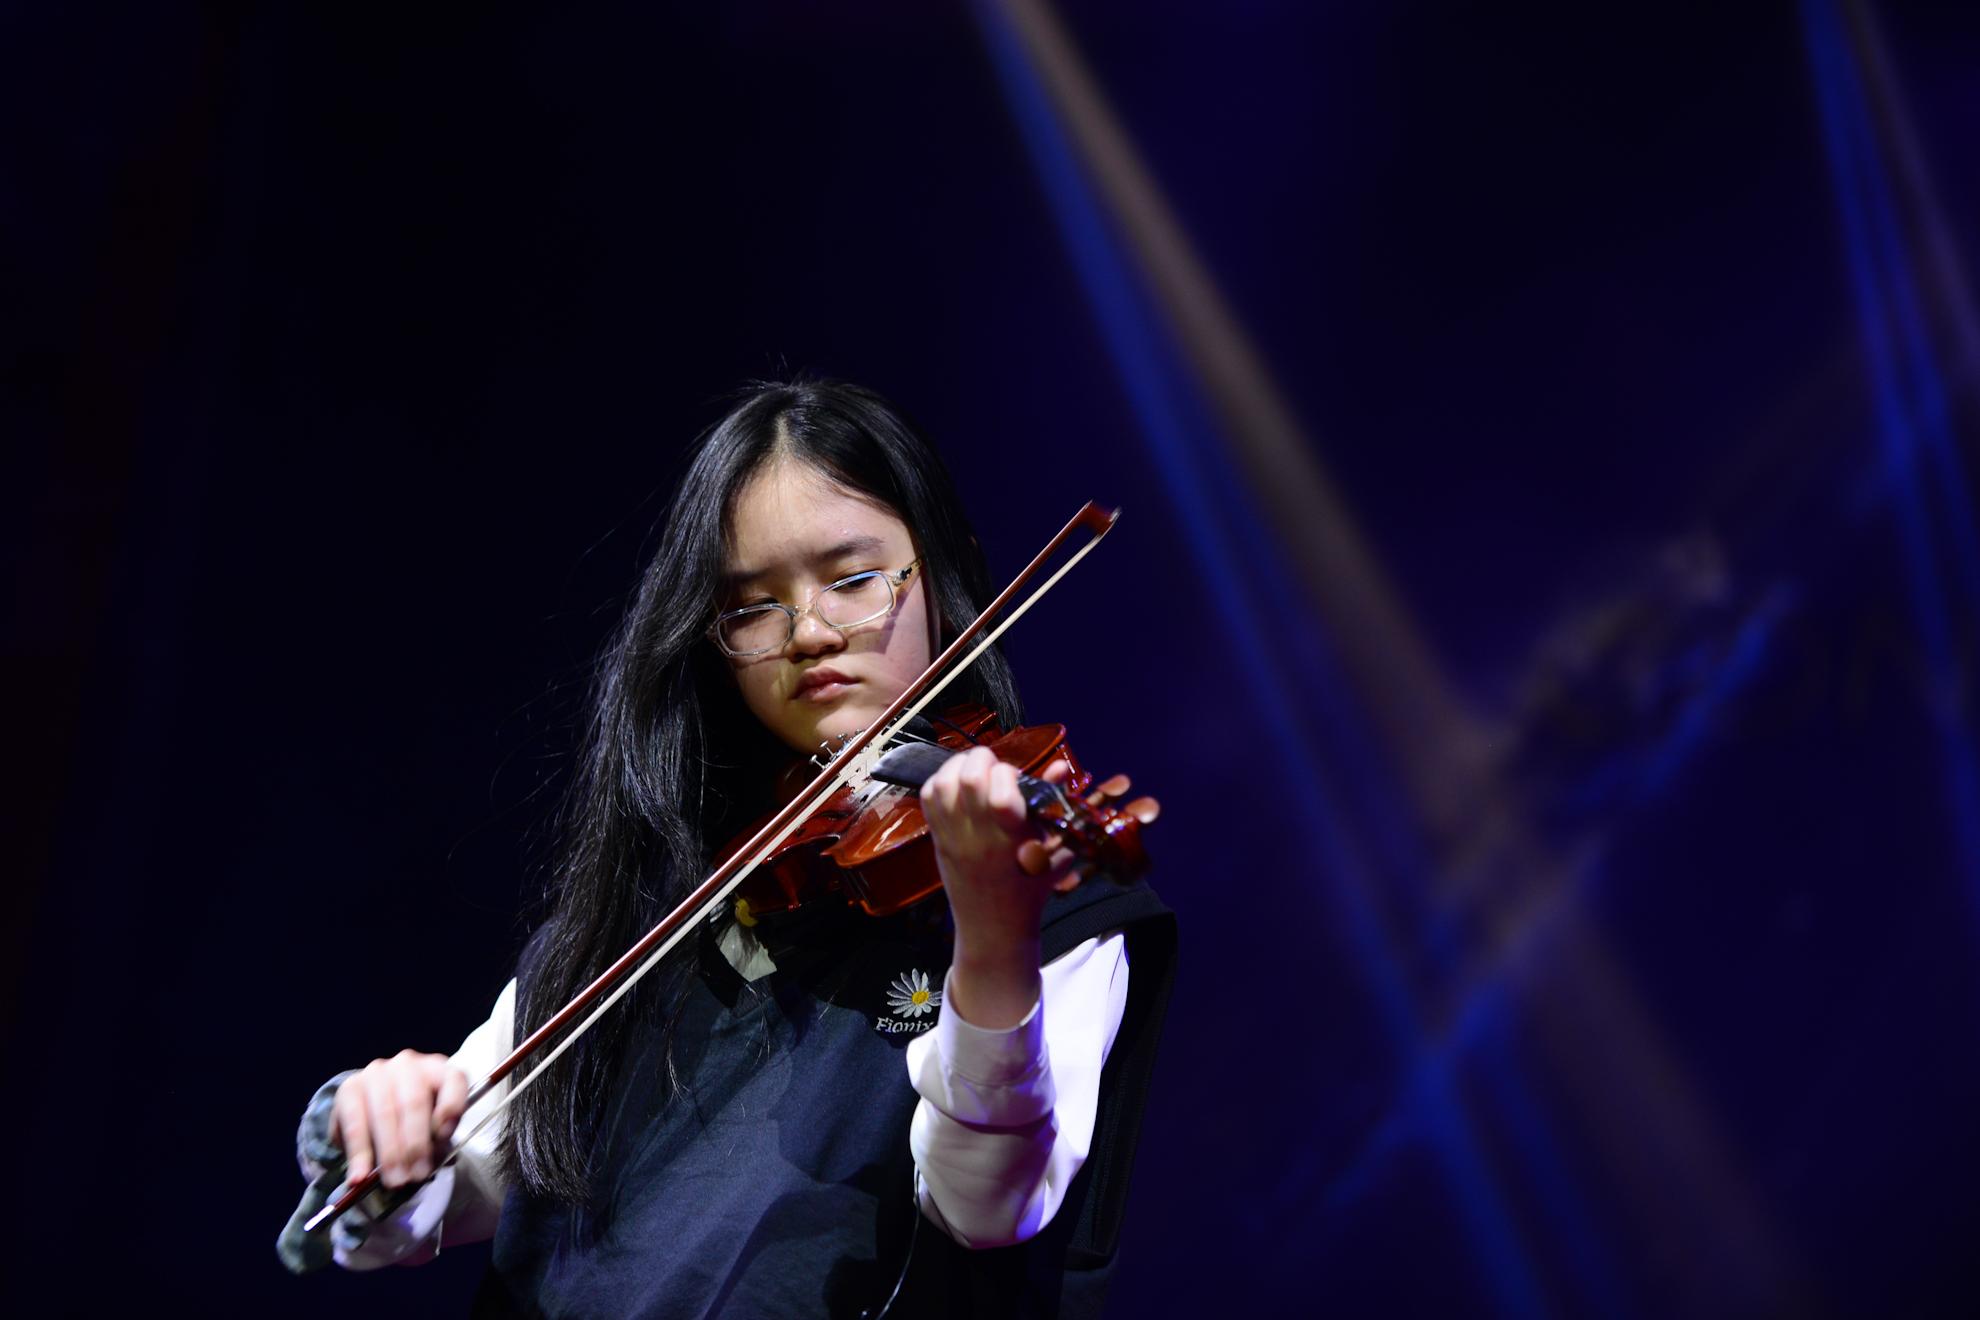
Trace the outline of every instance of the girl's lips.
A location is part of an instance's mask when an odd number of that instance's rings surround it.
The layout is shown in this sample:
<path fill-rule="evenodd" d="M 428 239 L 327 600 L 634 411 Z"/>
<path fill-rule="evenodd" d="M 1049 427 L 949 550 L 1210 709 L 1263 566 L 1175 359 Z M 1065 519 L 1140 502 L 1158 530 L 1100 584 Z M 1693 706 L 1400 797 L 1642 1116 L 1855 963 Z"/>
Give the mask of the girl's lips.
<path fill-rule="evenodd" d="M 846 693 L 858 680 L 833 670 L 820 668 L 809 671 L 801 676 L 792 695 L 793 700 L 813 702 L 828 701 Z"/>

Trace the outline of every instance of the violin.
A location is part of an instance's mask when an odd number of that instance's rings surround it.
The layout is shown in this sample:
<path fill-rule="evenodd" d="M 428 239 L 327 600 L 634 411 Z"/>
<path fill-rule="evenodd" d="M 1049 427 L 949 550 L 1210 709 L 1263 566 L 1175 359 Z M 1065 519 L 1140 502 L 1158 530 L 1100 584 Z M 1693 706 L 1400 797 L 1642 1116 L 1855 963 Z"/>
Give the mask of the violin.
<path fill-rule="evenodd" d="M 965 704 L 912 722 L 896 744 L 878 757 L 862 782 L 850 782 L 827 799 L 749 875 L 737 891 L 733 912 L 740 925 L 754 926 L 759 918 L 814 902 L 842 900 L 873 916 L 889 916 L 930 898 L 942 885 L 917 791 L 951 755 L 981 745 L 1019 770 L 1019 787 L 1032 817 L 1048 832 L 1040 847 L 1020 857 L 1034 874 L 1046 868 L 1051 850 L 1062 847 L 1078 858 L 1077 880 L 1099 875 L 1125 885 L 1144 873 L 1149 865 L 1138 831 L 1156 819 L 1160 804 L 1147 796 L 1115 809 L 1131 782 L 1118 774 L 1094 790 L 1093 777 L 1071 752 L 1064 724 L 1024 726 L 1005 732 L 999 728 L 994 712 L 978 704 Z M 716 860 L 724 863 L 762 829 L 760 820 L 725 847 Z M 1063 767 L 1058 777 L 1045 778 L 1052 766 Z M 786 777 L 814 763 L 800 762 Z"/>
<path fill-rule="evenodd" d="M 866 730 L 841 741 L 812 780 L 739 845 L 735 843 L 701 885 L 566 1005 L 537 1027 L 468 1091 L 469 1110 L 540 1051 L 541 1060 L 486 1109 L 473 1130 L 455 1135 L 455 1153 L 472 1140 L 701 923 L 735 910 L 738 918 L 836 892 L 869 911 L 894 911 L 930 896 L 941 885 L 925 823 L 912 792 L 899 792 L 872 811 L 858 810 L 894 790 L 917 789 L 948 756 L 980 740 L 1024 772 L 1026 800 L 1052 842 L 1080 855 L 1082 868 L 1130 879 L 1147 865 L 1138 830 L 1156 817 L 1155 802 L 1144 798 L 1117 811 L 1109 804 L 1128 789 L 1120 775 L 1085 796 L 1091 781 L 1066 748 L 1064 726 L 1025 727 L 1002 734 L 981 708 L 945 724 L 920 718 L 941 692 L 1098 544 L 1120 516 L 1089 501 Z M 377 1218 L 411 1195 L 413 1186 L 385 1192 L 378 1168 L 347 1184 L 302 1226 L 313 1234 L 360 1202 Z M 779 857 L 790 860 L 783 877 L 758 882 L 750 891 L 769 908 L 731 908 L 739 890 Z M 1013 601 L 1080 530 L 1090 537 L 1019 603 Z M 1020 849 L 1020 865 L 1040 875 L 1058 859 L 1040 842 Z M 824 853 L 839 873 L 805 874 Z M 1064 783 L 1045 778 L 1054 761 L 1065 762 Z M 836 802 L 838 816 L 816 823 Z"/>

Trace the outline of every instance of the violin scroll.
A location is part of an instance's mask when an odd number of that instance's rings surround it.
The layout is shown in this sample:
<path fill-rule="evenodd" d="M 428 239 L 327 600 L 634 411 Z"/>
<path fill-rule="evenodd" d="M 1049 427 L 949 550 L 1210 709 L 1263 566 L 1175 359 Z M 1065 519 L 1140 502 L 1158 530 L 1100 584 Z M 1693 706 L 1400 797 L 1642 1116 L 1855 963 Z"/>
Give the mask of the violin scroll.
<path fill-rule="evenodd" d="M 1092 860 L 1080 860 L 1055 887 L 1065 893 L 1097 874 L 1107 874 L 1124 881 L 1144 873 L 1149 863 L 1139 837 L 1140 828 L 1153 823 L 1159 817 L 1160 805 L 1156 798 L 1144 795 L 1116 809 L 1112 806 L 1126 796 L 1132 785 L 1126 774 L 1116 774 L 1094 788 L 1082 801 L 1099 820 L 1099 827 L 1107 842 L 1105 855 L 1115 860 L 1110 868 Z M 1072 862 L 1077 855 L 1065 847 L 1063 836 L 1055 830 L 1044 839 L 1028 841 L 1018 849 L 1018 865 L 1030 875 L 1039 875 Z"/>

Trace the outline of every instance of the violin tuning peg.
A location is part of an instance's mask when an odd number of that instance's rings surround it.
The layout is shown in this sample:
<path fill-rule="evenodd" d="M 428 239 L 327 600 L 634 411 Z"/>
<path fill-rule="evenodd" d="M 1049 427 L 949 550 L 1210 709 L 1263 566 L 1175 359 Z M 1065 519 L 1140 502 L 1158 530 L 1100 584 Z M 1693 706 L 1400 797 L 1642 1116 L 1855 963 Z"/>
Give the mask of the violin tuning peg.
<path fill-rule="evenodd" d="M 1087 797 L 1088 805 L 1098 806 L 1121 797 L 1131 788 L 1131 780 L 1125 774 L 1117 774 L 1102 783 Z"/>
<path fill-rule="evenodd" d="M 1144 796 L 1126 805 L 1122 810 L 1143 825 L 1152 824 L 1160 815 L 1160 804 L 1154 797 Z"/>

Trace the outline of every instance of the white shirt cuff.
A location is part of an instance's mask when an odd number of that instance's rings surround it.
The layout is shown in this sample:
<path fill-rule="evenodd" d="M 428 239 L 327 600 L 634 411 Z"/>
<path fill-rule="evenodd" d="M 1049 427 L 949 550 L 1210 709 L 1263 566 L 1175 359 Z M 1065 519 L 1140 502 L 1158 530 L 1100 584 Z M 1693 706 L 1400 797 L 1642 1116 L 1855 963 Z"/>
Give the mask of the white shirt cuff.
<path fill-rule="evenodd" d="M 910 1075 L 916 1090 L 950 1117 L 974 1127 L 1013 1128 L 1033 1124 L 1051 1113 L 1057 1098 L 1046 1051 L 1042 998 L 1019 1023 L 1007 1029 L 985 1029 L 969 1023 L 953 1008 L 953 970 L 944 982 L 943 1003 L 935 1027 L 908 1046 Z"/>

